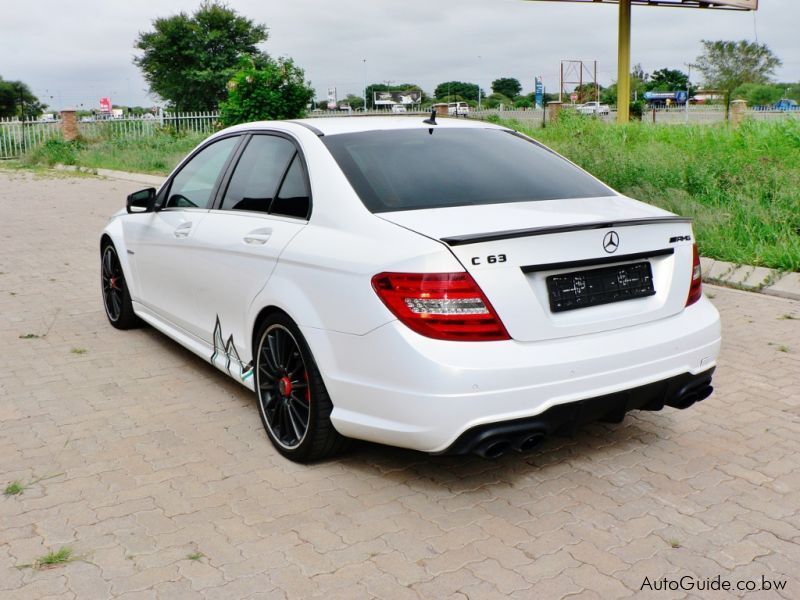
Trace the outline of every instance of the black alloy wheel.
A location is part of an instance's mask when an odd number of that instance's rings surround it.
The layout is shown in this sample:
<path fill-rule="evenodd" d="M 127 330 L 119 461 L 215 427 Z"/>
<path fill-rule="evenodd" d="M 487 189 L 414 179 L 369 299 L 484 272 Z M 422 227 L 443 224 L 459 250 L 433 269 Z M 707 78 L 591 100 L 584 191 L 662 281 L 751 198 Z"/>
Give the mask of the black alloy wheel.
<path fill-rule="evenodd" d="M 121 329 L 128 329 L 137 325 L 138 321 L 134 313 L 130 296 L 122 268 L 114 246 L 110 242 L 103 246 L 101 254 L 101 280 L 104 308 L 109 321 L 114 327 Z"/>
<path fill-rule="evenodd" d="M 296 462 L 308 462 L 324 458 L 343 450 L 349 441 L 337 432 L 330 421 L 330 416 L 333 406 L 311 351 L 298 328 L 288 316 L 282 313 L 274 313 L 259 328 L 254 349 L 255 363 L 255 384 L 261 420 L 273 445 L 282 455 Z"/>
<path fill-rule="evenodd" d="M 272 437 L 279 445 L 288 450 L 297 449 L 308 433 L 310 413 L 310 390 L 308 380 L 308 371 L 295 338 L 287 328 L 279 324 L 273 324 L 265 331 L 260 347 L 258 359 L 260 405 Z"/>

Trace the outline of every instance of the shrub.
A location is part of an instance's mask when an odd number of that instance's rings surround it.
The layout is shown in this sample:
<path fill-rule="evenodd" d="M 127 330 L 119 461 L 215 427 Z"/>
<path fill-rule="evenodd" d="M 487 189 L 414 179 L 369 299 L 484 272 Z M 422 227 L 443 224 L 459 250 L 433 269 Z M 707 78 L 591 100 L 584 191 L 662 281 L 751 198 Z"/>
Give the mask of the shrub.
<path fill-rule="evenodd" d="M 56 164 L 75 165 L 77 161 L 78 152 L 84 148 L 85 144 L 81 139 L 68 142 L 60 138 L 51 138 L 35 149 L 25 157 L 25 161 L 31 164 L 44 164 L 52 166 Z"/>
<path fill-rule="evenodd" d="M 227 126 L 246 122 L 269 119 L 291 119 L 303 116 L 306 108 L 313 97 L 313 91 L 304 80 L 304 71 L 295 65 L 292 59 L 288 58 L 273 59 L 269 58 L 256 65 L 252 60 L 244 59 L 240 64 L 240 68 L 228 84 L 228 99 L 220 104 L 220 121 Z"/>

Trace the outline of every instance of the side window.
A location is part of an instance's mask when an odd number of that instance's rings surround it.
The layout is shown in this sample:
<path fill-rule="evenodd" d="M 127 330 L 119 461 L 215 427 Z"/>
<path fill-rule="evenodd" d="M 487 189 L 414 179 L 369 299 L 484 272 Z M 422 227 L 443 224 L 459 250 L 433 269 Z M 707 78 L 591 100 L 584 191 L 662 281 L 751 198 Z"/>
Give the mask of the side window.
<path fill-rule="evenodd" d="M 271 207 L 270 213 L 273 214 L 307 219 L 310 207 L 310 195 L 306 180 L 305 171 L 300 156 L 296 153 L 287 172 L 278 194 Z"/>
<path fill-rule="evenodd" d="M 254 211 L 268 213 L 283 176 L 295 152 L 295 146 L 288 140 L 282 137 L 266 135 L 253 135 L 235 167 L 223 200 L 222 209 Z"/>
<path fill-rule="evenodd" d="M 171 184 L 168 198 L 165 207 L 190 207 L 209 208 L 214 188 L 225 165 L 240 139 L 237 135 L 213 143 L 203 149 L 190 160 L 178 173 L 173 179 Z"/>

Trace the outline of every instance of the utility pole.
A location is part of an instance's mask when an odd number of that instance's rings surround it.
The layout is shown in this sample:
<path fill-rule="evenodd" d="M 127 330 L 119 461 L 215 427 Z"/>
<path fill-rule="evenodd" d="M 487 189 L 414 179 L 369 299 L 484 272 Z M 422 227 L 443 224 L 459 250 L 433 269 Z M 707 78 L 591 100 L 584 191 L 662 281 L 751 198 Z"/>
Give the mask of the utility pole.
<path fill-rule="evenodd" d="M 366 112 L 368 107 L 367 104 L 367 86 L 366 63 L 366 58 L 364 58 L 363 61 L 364 84 L 364 111 Z"/>
<path fill-rule="evenodd" d="M 481 108 L 481 90 L 479 81 L 480 79 L 480 63 L 481 57 L 479 54 L 478 58 L 479 62 L 479 67 L 478 88 L 477 92 L 478 100 L 478 109 L 480 112 Z"/>
<path fill-rule="evenodd" d="M 687 95 L 685 105 L 685 121 L 687 125 L 689 122 L 689 102 L 691 83 L 690 85 L 691 71 L 692 64 L 686 63 L 687 68 L 688 66 L 687 89 Z"/>

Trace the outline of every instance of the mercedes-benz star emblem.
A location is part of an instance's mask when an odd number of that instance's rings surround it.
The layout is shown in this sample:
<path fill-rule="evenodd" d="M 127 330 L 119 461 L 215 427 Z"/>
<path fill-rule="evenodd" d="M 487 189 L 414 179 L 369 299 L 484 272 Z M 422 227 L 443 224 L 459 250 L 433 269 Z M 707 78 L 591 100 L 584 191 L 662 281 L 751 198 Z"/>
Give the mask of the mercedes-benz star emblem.
<path fill-rule="evenodd" d="M 616 231 L 609 231 L 604 237 L 603 242 L 603 246 L 604 250 L 608 253 L 615 253 L 619 246 L 619 236 Z"/>

